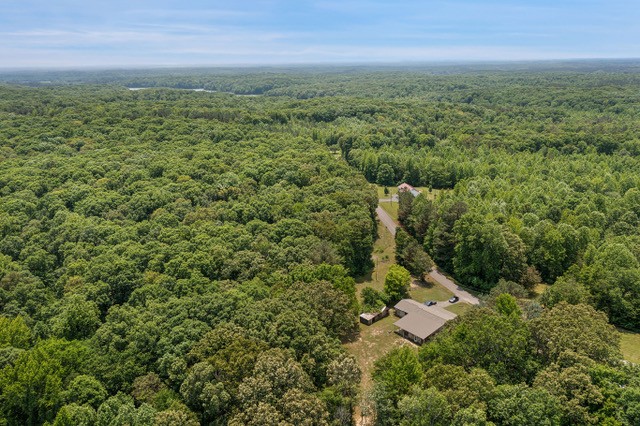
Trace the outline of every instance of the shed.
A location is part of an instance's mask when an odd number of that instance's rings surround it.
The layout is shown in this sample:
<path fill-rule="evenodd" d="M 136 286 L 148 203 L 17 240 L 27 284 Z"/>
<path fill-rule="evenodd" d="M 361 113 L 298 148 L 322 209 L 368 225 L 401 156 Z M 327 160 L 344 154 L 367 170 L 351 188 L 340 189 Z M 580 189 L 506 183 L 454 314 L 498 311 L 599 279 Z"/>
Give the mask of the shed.
<path fill-rule="evenodd" d="M 362 313 L 359 318 L 361 323 L 370 326 L 375 322 L 389 315 L 389 308 L 385 305 L 380 311 L 372 313 Z"/>

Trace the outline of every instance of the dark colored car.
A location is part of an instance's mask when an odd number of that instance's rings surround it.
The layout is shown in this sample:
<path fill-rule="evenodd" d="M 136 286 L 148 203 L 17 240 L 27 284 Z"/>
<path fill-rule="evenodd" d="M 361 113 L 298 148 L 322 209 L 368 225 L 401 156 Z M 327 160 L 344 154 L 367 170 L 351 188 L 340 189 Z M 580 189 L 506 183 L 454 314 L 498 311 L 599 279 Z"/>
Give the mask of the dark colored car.
<path fill-rule="evenodd" d="M 454 303 L 458 301 L 459 301 L 459 297 L 457 296 L 453 296 L 453 297 L 449 299 L 450 304 L 451 303 Z"/>
<path fill-rule="evenodd" d="M 425 305 L 428 306 L 436 305 L 438 303 L 435 301 L 432 300 L 424 302 Z"/>

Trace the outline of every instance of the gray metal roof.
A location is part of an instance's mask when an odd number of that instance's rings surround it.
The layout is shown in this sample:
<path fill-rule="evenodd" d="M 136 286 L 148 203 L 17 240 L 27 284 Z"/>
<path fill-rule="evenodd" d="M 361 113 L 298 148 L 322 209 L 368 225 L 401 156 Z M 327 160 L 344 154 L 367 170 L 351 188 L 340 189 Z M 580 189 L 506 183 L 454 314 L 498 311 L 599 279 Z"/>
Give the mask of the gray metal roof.
<path fill-rule="evenodd" d="M 449 320 L 454 319 L 457 315 L 447 310 L 436 305 L 431 306 L 427 306 L 422 303 L 416 301 L 411 299 L 403 299 L 396 304 L 394 308 L 408 313 L 422 311 L 437 316 L 445 320 Z"/>
<path fill-rule="evenodd" d="M 398 327 L 422 339 L 425 339 L 438 330 L 448 321 L 455 318 L 457 315 L 442 308 L 435 306 L 427 306 L 421 303 L 411 299 L 403 299 L 395 305 L 395 309 L 408 313 L 393 324 Z"/>
<path fill-rule="evenodd" d="M 447 321 L 441 318 L 426 312 L 411 312 L 394 323 L 398 327 L 422 339 L 425 339 L 442 327 Z"/>

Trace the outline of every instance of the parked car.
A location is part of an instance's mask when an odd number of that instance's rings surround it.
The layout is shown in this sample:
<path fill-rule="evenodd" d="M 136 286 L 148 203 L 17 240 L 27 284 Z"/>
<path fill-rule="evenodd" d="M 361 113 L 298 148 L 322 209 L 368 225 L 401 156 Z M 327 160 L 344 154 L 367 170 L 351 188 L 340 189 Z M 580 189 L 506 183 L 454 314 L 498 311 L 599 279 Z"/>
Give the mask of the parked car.
<path fill-rule="evenodd" d="M 437 303 L 436 301 L 430 300 L 423 303 L 427 306 L 429 306 L 436 305 Z"/>
<path fill-rule="evenodd" d="M 453 297 L 449 299 L 450 304 L 451 303 L 454 303 L 458 301 L 459 301 L 459 297 L 457 296 L 453 296 Z"/>

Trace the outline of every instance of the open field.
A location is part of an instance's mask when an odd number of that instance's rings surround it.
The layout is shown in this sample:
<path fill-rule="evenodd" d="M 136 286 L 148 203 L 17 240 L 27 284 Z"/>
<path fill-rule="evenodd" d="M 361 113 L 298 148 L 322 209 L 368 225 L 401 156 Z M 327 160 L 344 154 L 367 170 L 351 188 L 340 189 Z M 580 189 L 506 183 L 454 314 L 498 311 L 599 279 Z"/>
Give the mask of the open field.
<path fill-rule="evenodd" d="M 621 349 L 624 359 L 631 362 L 635 363 L 640 364 L 640 333 L 632 332 L 627 330 L 621 329 L 617 329 L 622 333 L 621 345 Z"/>

